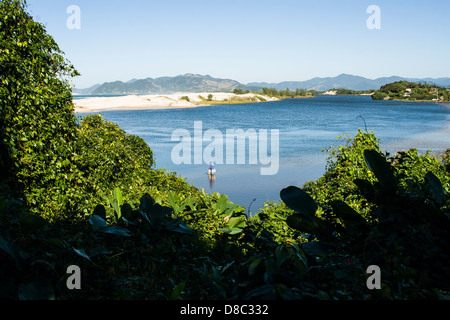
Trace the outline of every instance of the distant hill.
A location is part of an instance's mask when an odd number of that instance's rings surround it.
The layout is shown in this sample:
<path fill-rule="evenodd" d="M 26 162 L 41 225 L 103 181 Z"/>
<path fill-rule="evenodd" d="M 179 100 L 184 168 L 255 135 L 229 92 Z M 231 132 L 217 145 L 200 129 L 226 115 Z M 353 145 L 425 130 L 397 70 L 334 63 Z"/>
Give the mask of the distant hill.
<path fill-rule="evenodd" d="M 82 88 L 84 89 L 77 88 L 73 88 L 73 90 L 72 90 L 74 94 L 83 95 L 87 95 L 92 94 L 92 92 L 100 86 L 101 86 L 101 84 L 97 84 L 87 88 Z"/>
<path fill-rule="evenodd" d="M 188 74 L 172 77 L 167 77 L 139 79 L 133 79 L 127 82 L 118 81 L 105 83 L 84 89 L 74 89 L 73 92 L 79 94 L 94 94 L 98 95 L 115 94 L 168 94 L 178 92 L 230 92 L 237 88 L 253 91 L 260 91 L 264 87 L 282 90 L 288 88 L 292 90 L 299 89 L 303 89 L 321 91 L 340 88 L 354 90 L 376 90 L 386 84 L 404 80 L 406 81 L 433 84 L 443 87 L 450 87 L 450 78 L 406 78 L 397 76 L 385 77 L 374 79 L 370 79 L 359 76 L 344 74 L 334 77 L 315 78 L 304 81 L 287 81 L 278 83 L 254 82 L 246 84 L 242 84 L 235 80 L 215 78 L 208 75 Z"/>
<path fill-rule="evenodd" d="M 91 93 L 96 95 L 115 94 L 168 94 L 178 92 L 225 92 L 232 91 L 237 88 L 245 89 L 249 89 L 249 87 L 233 80 L 214 78 L 208 75 L 187 74 L 174 77 L 162 77 L 154 79 L 150 78 L 142 79 L 134 79 L 127 82 L 118 81 L 105 83 L 93 89 Z"/>
<path fill-rule="evenodd" d="M 437 78 L 439 79 L 426 78 L 422 79 L 418 78 L 406 78 L 397 76 L 385 77 L 374 79 L 370 79 L 359 76 L 346 74 L 342 74 L 335 77 L 329 77 L 321 78 L 317 77 L 306 81 L 289 81 L 278 83 L 254 82 L 247 84 L 250 86 L 275 88 L 275 89 L 280 90 L 288 88 L 291 89 L 301 88 L 309 90 L 326 91 L 330 89 L 340 88 L 354 90 L 375 90 L 386 84 L 403 80 L 414 82 L 419 82 L 423 83 L 426 82 L 435 84 L 439 86 L 450 87 L 450 78 Z"/>

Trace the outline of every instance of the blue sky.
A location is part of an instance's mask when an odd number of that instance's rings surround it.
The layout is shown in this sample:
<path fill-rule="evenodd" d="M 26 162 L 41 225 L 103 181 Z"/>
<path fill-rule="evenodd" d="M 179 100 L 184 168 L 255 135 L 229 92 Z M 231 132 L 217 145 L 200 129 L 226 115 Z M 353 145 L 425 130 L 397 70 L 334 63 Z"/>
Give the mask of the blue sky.
<path fill-rule="evenodd" d="M 76 87 L 83 88 L 99 83 L 118 80 L 127 81 L 133 78 L 172 76 L 187 73 L 208 74 L 215 77 L 235 79 L 243 83 L 261 81 L 276 82 L 333 76 L 346 73 L 372 78 L 395 75 L 407 77 L 450 77 L 450 0 L 369 0 L 317 0 L 313 1 L 291 0 L 230 0 L 226 1 L 208 0 L 129 0 L 125 1 L 103 0 L 28 0 L 28 10 L 36 20 L 44 24 L 50 34 L 54 36 L 66 56 L 83 75 L 74 81 Z M 381 10 L 381 30 L 367 29 L 366 21 L 371 16 L 366 11 L 370 5 L 377 5 Z M 65 25 L 68 19 L 67 8 L 71 5 L 77 5 L 80 9 L 81 28 L 72 30 Z"/>

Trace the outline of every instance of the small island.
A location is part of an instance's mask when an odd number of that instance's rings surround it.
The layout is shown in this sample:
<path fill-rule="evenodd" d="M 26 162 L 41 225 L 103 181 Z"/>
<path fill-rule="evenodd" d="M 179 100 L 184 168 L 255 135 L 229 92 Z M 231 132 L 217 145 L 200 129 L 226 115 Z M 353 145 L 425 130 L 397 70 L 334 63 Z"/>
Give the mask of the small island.
<path fill-rule="evenodd" d="M 396 82 L 387 84 L 382 86 L 379 90 L 375 91 L 372 95 L 372 100 L 390 100 L 413 101 L 426 101 L 445 102 L 449 102 L 450 96 L 450 88 L 440 87 L 432 84 L 403 81 L 398 81 Z"/>

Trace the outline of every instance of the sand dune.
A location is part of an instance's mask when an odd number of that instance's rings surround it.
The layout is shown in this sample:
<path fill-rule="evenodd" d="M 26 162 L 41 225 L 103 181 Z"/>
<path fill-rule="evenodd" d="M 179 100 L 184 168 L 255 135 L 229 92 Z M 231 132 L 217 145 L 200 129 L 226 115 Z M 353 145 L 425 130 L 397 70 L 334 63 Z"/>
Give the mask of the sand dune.
<path fill-rule="evenodd" d="M 96 97 L 74 100 L 75 110 L 76 113 L 85 113 L 97 111 L 132 109 L 158 109 L 181 108 L 190 108 L 207 105 L 209 104 L 204 101 L 210 94 L 214 97 L 211 99 L 215 102 L 224 102 L 224 104 L 233 99 L 241 99 L 261 97 L 267 101 L 275 101 L 279 99 L 258 94 L 251 93 L 240 95 L 232 93 L 221 93 L 223 92 L 207 93 L 182 93 L 166 95 L 133 95 L 117 97 Z M 182 97 L 188 97 L 188 100 Z"/>

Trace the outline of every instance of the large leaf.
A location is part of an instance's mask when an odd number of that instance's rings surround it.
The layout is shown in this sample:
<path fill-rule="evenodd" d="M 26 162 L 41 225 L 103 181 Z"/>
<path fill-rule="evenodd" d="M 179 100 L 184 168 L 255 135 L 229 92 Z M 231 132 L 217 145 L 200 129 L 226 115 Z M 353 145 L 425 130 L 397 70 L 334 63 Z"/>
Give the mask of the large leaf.
<path fill-rule="evenodd" d="M 318 209 L 318 205 L 310 195 L 297 187 L 291 186 L 284 189 L 280 192 L 280 196 L 283 202 L 291 209 L 298 213 L 304 214 L 310 217 L 314 217 L 315 213 Z"/>
<path fill-rule="evenodd" d="M 106 220 L 106 210 L 104 206 L 102 205 L 97 205 L 94 210 L 93 213 L 93 215 L 96 215 Z"/>
<path fill-rule="evenodd" d="M 313 234 L 319 236 L 326 236 L 330 234 L 331 230 L 328 224 L 319 218 L 313 216 L 313 217 L 303 214 L 298 213 L 290 216 L 286 219 L 286 223 L 292 228 L 302 232 Z"/>
<path fill-rule="evenodd" d="M 116 213 L 118 219 L 122 218 L 121 207 L 123 203 L 123 199 L 122 194 L 119 188 L 115 188 L 113 192 L 113 196 L 112 205 Z"/>
<path fill-rule="evenodd" d="M 172 224 L 167 227 L 167 229 L 170 231 L 175 232 L 183 234 L 191 234 L 195 233 L 195 230 L 192 229 L 184 224 L 180 223 L 181 224 L 173 225 Z"/>
<path fill-rule="evenodd" d="M 121 208 L 122 218 L 128 222 L 130 222 L 133 216 L 133 210 L 130 204 L 126 203 L 121 206 Z"/>
<path fill-rule="evenodd" d="M 101 232 L 108 234 L 111 234 L 124 237 L 129 237 L 133 234 L 127 229 L 122 227 L 113 226 L 108 227 L 100 230 L 98 231 Z"/>
<path fill-rule="evenodd" d="M 92 262 L 92 261 L 90 257 L 85 251 L 82 247 L 82 249 L 77 249 L 73 248 L 74 251 L 79 255 L 89 261 Z"/>
<path fill-rule="evenodd" d="M 216 209 L 219 213 L 223 213 L 224 212 L 229 208 L 230 204 L 228 196 L 224 194 L 222 194 L 219 198 L 216 205 Z"/>
<path fill-rule="evenodd" d="M 232 235 L 238 234 L 243 232 L 243 227 L 244 229 L 247 225 L 246 219 L 243 215 L 238 217 L 233 217 L 228 220 L 227 225 L 226 227 L 218 229 L 220 230 L 218 231 Z"/>
<path fill-rule="evenodd" d="M 20 300 L 55 300 L 55 293 L 53 288 L 51 284 L 47 281 L 34 281 L 36 282 L 25 283 L 19 284 L 18 296 Z"/>
<path fill-rule="evenodd" d="M 19 262 L 19 256 L 16 252 L 15 248 L 6 240 L 0 235 L 0 248 L 3 252 L 7 254 L 17 263 Z"/>
<path fill-rule="evenodd" d="M 245 211 L 245 208 L 244 208 L 239 205 L 235 204 L 231 204 L 231 205 L 223 214 L 226 216 L 231 216 L 236 213 L 241 213 Z"/>
<path fill-rule="evenodd" d="M 376 190 L 369 180 L 361 179 L 355 179 L 354 182 L 356 184 L 360 191 L 363 195 L 368 201 L 373 203 L 376 202 L 377 196 Z"/>
<path fill-rule="evenodd" d="M 37 215 L 25 213 L 21 213 L 19 217 L 19 222 L 22 228 L 25 232 L 34 232 L 38 231 L 43 228 L 47 225 L 47 220 Z"/>
<path fill-rule="evenodd" d="M 245 217 L 240 216 L 238 217 L 234 217 L 230 218 L 227 224 L 228 227 L 233 228 L 235 227 L 240 228 L 244 228 L 247 226 L 246 219 Z"/>
<path fill-rule="evenodd" d="M 183 282 L 176 286 L 172 292 L 171 297 L 173 299 L 178 299 L 183 291 L 185 287 L 187 280 L 183 281 Z"/>
<path fill-rule="evenodd" d="M 128 237 L 132 235 L 130 231 L 127 229 L 121 227 L 113 226 L 107 226 L 107 222 L 102 218 L 96 215 L 92 215 L 90 219 L 90 222 L 93 227 L 94 231 L 109 234 L 113 234 L 119 236 Z"/>
<path fill-rule="evenodd" d="M 195 230 L 194 230 L 189 227 L 180 219 L 175 219 L 165 224 L 165 226 L 168 231 L 175 232 L 183 234 L 191 234 L 195 233 Z"/>
<path fill-rule="evenodd" d="M 247 300 L 254 299 L 258 299 L 273 300 L 276 298 L 277 294 L 277 289 L 274 285 L 270 284 L 265 284 L 248 292 L 244 297 L 244 299 L 249 299 Z"/>
<path fill-rule="evenodd" d="M 325 245 L 324 246 L 322 241 L 315 241 L 311 242 L 307 242 L 303 244 L 302 243 L 302 248 L 305 253 L 311 256 L 322 256 L 327 255 L 327 249 L 328 249 Z"/>
<path fill-rule="evenodd" d="M 184 205 L 180 205 L 179 203 L 181 199 L 177 194 L 173 193 L 169 193 L 168 198 L 168 200 L 173 209 L 175 214 L 176 214 L 183 211 L 184 210 L 186 206 Z"/>
<path fill-rule="evenodd" d="M 154 201 L 154 200 L 149 194 L 145 194 L 145 195 L 141 197 L 139 210 L 140 210 L 142 214 L 147 216 L 151 223 L 156 224 L 160 223 L 162 219 L 172 213 L 173 209 L 169 207 L 162 206 Z"/>
<path fill-rule="evenodd" d="M 364 151 L 364 156 L 366 163 L 371 171 L 372 171 L 382 186 L 389 191 L 394 190 L 397 184 L 397 182 L 393 172 L 390 166 L 387 162 L 384 156 L 381 155 L 378 151 L 369 149 Z"/>
<path fill-rule="evenodd" d="M 168 207 L 162 206 L 158 204 L 155 204 L 152 208 L 150 212 L 149 218 L 152 223 L 157 223 L 161 222 L 162 219 L 166 217 L 173 212 L 173 209 Z"/>
<path fill-rule="evenodd" d="M 143 211 L 141 212 L 149 213 L 151 209 L 155 203 L 154 199 L 147 193 L 141 197 L 140 202 L 139 210 Z"/>
<path fill-rule="evenodd" d="M 92 215 L 89 221 L 93 227 L 94 231 L 98 231 L 102 229 L 107 227 L 107 223 L 106 220 L 99 216 L 95 214 L 93 215 Z"/>
<path fill-rule="evenodd" d="M 440 205 L 444 203 L 445 199 L 445 193 L 440 180 L 431 172 L 427 172 L 425 176 L 425 181 L 428 186 L 433 197 L 436 202 Z"/>
<path fill-rule="evenodd" d="M 257 258 L 253 256 L 250 259 L 251 262 L 248 269 L 248 274 L 251 276 L 255 275 L 256 269 L 260 264 L 262 260 L 263 262 L 263 258 Z"/>
<path fill-rule="evenodd" d="M 331 202 L 331 205 L 333 209 L 333 212 L 343 221 L 344 225 L 348 228 L 356 228 L 361 226 L 365 224 L 366 222 L 364 218 L 352 208 L 344 202 L 340 200 L 336 200 Z"/>
<path fill-rule="evenodd" d="M 243 229 L 236 227 L 231 227 L 233 228 L 227 227 L 223 227 L 225 228 L 219 228 L 218 230 L 222 232 L 230 235 L 234 235 L 239 234 L 243 232 Z"/>

